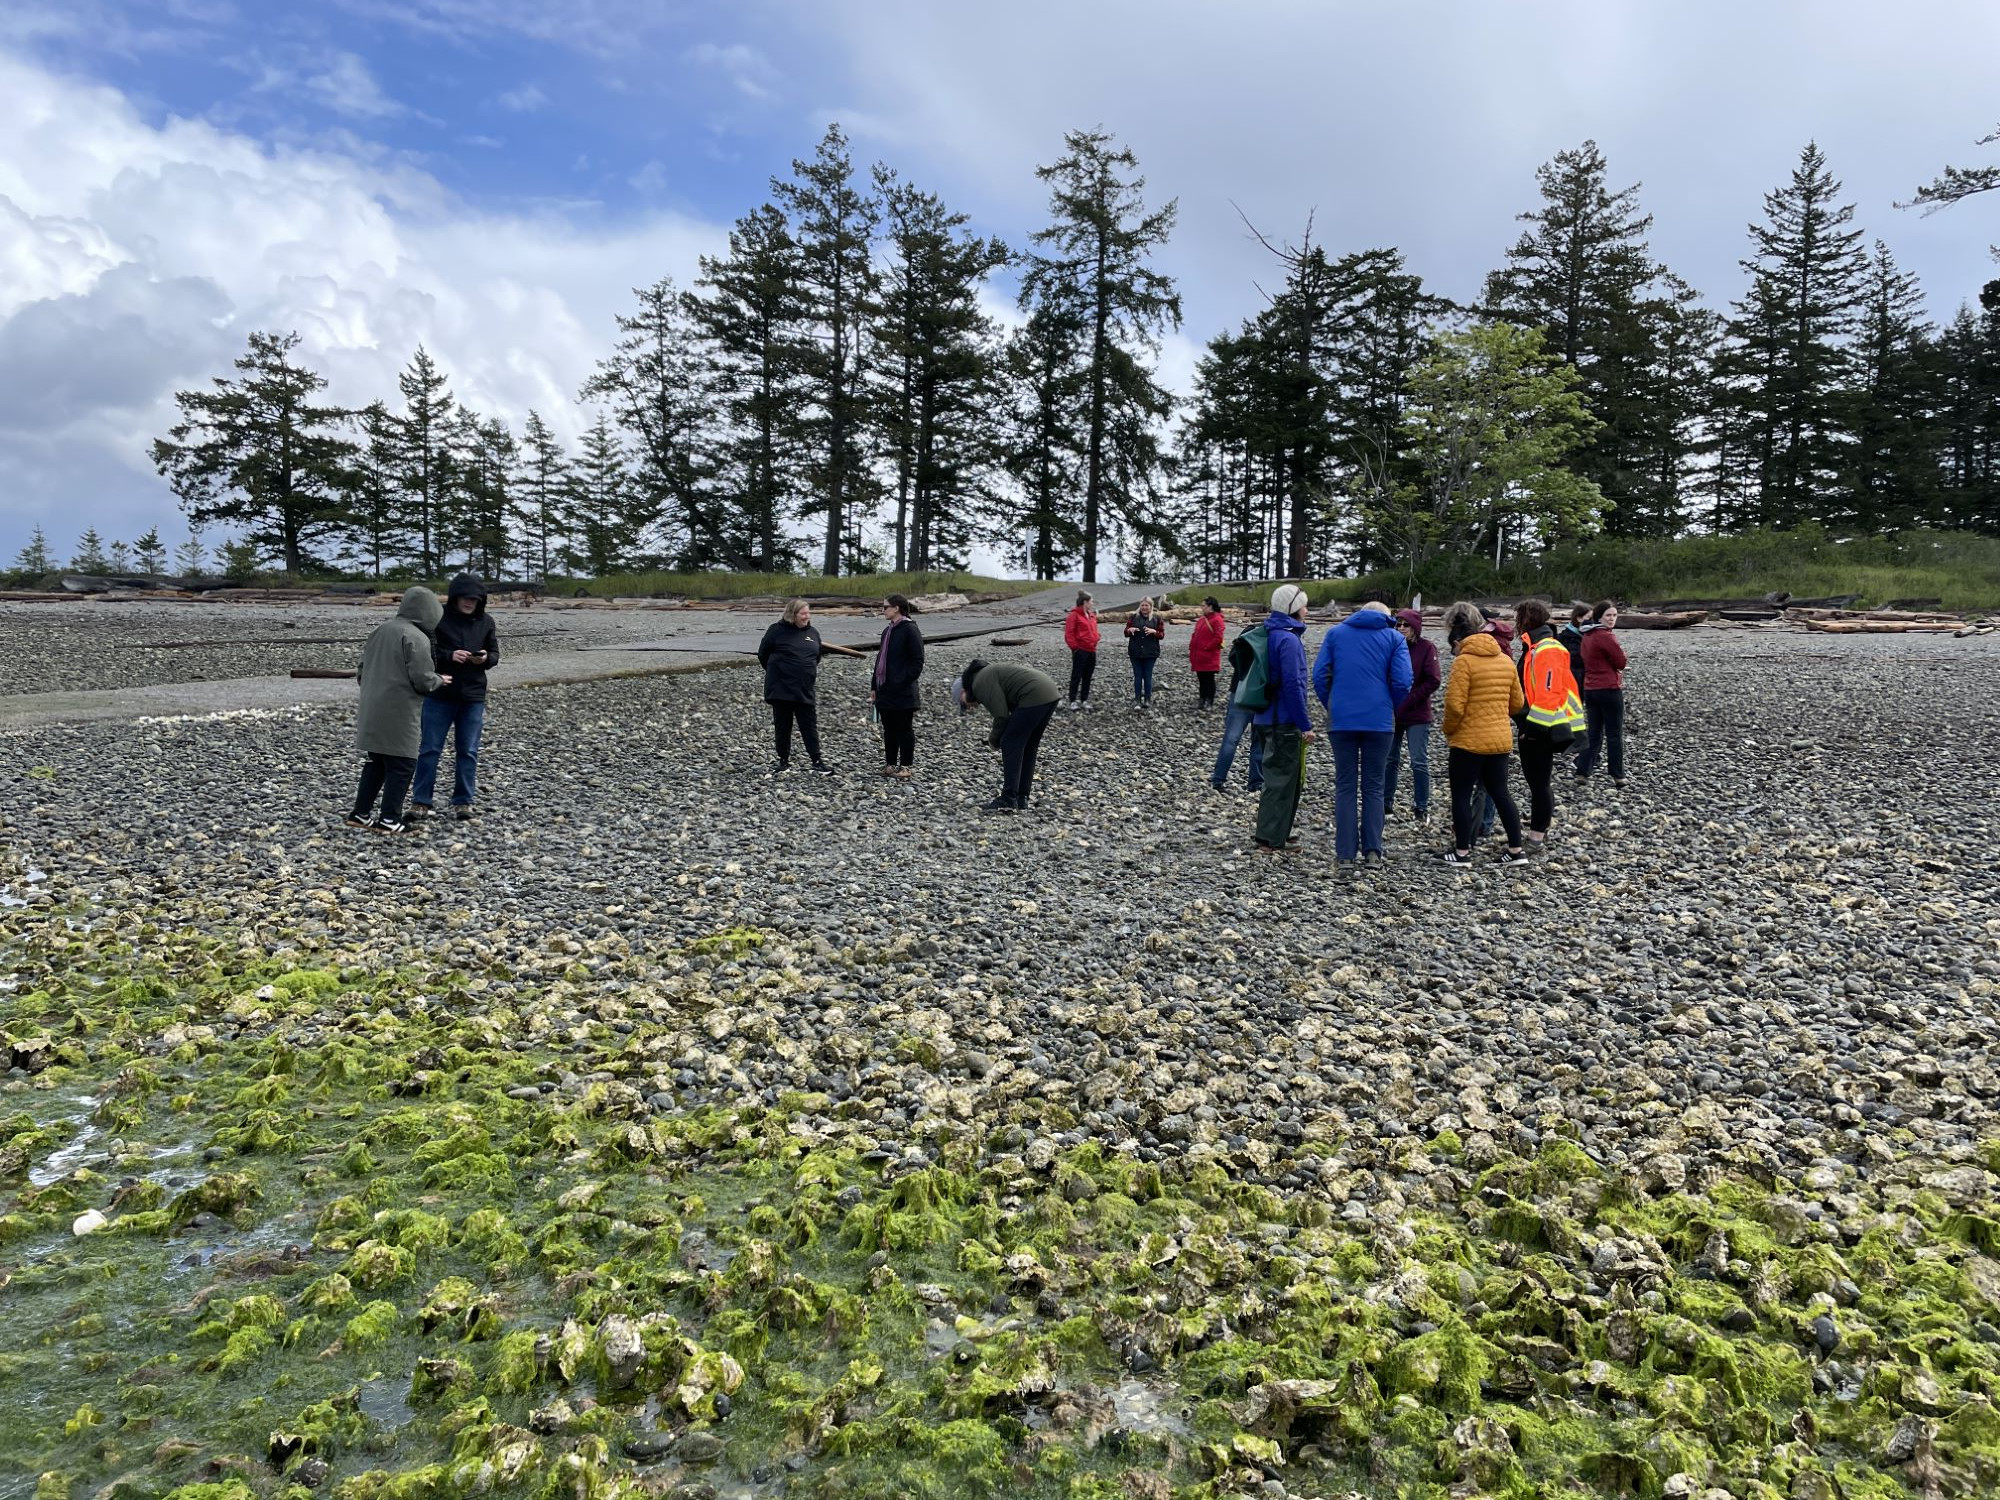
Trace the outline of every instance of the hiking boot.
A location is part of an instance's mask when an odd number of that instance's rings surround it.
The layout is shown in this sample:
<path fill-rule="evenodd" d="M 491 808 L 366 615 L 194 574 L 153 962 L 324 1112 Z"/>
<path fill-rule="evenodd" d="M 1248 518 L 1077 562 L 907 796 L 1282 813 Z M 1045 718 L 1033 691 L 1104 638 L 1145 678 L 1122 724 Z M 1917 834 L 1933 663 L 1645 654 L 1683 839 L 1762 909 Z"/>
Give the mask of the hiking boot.
<path fill-rule="evenodd" d="M 432 804 L 422 804 L 412 803 L 405 813 L 405 820 L 411 822 L 420 821 L 430 816 L 434 810 Z"/>
<path fill-rule="evenodd" d="M 474 817 L 473 808 L 469 804 L 454 806 L 453 815 L 456 821 L 463 822 L 470 822 Z"/>

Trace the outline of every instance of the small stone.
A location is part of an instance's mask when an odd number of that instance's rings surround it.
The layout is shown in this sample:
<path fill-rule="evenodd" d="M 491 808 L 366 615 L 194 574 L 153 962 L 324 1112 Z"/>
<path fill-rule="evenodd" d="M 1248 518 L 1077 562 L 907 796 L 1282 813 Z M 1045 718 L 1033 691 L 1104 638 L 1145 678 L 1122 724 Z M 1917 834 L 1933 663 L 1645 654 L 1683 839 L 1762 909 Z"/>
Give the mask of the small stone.
<path fill-rule="evenodd" d="M 689 1464 L 710 1464 L 720 1458 L 726 1449 L 726 1442 L 716 1434 L 706 1431 L 692 1431 L 683 1436 L 677 1446 L 677 1456 Z"/>
<path fill-rule="evenodd" d="M 110 1222 L 102 1212 L 92 1209 L 77 1216 L 72 1222 L 71 1229 L 73 1236 L 80 1237 L 87 1236 L 105 1228 Z"/>

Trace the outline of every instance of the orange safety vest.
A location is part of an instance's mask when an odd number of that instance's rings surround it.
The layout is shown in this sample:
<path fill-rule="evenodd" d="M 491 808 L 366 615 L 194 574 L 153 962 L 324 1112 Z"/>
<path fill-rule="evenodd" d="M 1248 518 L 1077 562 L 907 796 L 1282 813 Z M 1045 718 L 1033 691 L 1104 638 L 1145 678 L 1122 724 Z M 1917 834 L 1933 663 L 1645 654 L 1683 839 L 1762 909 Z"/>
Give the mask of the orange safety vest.
<path fill-rule="evenodd" d="M 1566 725 L 1573 733 L 1583 728 L 1585 717 L 1567 648 L 1551 635 L 1527 647 L 1522 664 L 1522 682 L 1526 703 L 1525 721 L 1545 731 Z"/>

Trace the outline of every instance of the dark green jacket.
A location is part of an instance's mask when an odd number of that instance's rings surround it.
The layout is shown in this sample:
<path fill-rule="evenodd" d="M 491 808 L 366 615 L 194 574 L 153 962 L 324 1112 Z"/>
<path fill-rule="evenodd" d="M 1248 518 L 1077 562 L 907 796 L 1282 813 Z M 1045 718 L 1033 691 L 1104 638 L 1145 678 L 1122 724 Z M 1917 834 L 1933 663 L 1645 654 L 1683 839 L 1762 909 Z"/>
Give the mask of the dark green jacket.
<path fill-rule="evenodd" d="M 1053 680 L 1045 674 L 1031 667 L 1002 663 L 988 663 L 974 676 L 969 691 L 993 717 L 994 722 L 988 744 L 997 746 L 1009 720 L 1016 709 L 1057 702 L 1062 695 Z"/>
<path fill-rule="evenodd" d="M 419 586 L 405 590 L 395 618 L 376 628 L 364 645 L 358 676 L 359 698 L 356 724 L 356 746 L 361 752 L 416 759 L 421 746 L 421 718 L 423 698 L 442 684 L 432 665 L 432 635 L 443 615 L 442 605 L 432 590 Z"/>

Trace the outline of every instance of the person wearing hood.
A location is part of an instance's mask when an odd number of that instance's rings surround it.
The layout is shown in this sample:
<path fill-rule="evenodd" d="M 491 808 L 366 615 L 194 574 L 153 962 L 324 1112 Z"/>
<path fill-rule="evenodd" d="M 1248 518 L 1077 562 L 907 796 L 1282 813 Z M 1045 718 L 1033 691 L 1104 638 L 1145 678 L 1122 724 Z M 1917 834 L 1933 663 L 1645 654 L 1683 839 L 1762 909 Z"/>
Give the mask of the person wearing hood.
<path fill-rule="evenodd" d="M 432 639 L 444 612 L 434 592 L 419 585 L 404 591 L 395 617 L 374 629 L 364 645 L 357 677 L 359 692 L 356 721 L 356 747 L 364 758 L 355 801 L 346 821 L 350 826 L 371 828 L 393 834 L 404 834 L 403 804 L 416 769 L 421 742 L 422 709 L 430 693 L 453 682 L 453 676 L 433 670 Z"/>
<path fill-rule="evenodd" d="M 1412 688 L 1413 676 L 1408 647 L 1387 604 L 1371 600 L 1327 632 L 1313 664 L 1313 689 L 1329 719 L 1329 745 L 1335 760 L 1336 857 L 1341 866 L 1352 866 L 1359 855 L 1374 863 L 1383 859 L 1384 781 L 1394 735 L 1396 710 Z"/>
<path fill-rule="evenodd" d="M 447 675 L 448 685 L 425 699 L 422 707 L 421 746 L 414 775 L 411 816 L 424 817 L 432 812 L 437 772 L 447 735 L 454 738 L 454 788 L 450 802 L 459 821 L 471 819 L 487 695 L 487 674 L 500 660 L 497 629 L 487 613 L 487 589 L 479 575 L 466 571 L 450 581 L 443 616 L 432 635 L 431 657 L 435 671 Z"/>
<path fill-rule="evenodd" d="M 988 710 L 993 722 L 988 744 L 1002 752 L 1003 786 L 1001 795 L 983 806 L 981 811 L 993 813 L 1021 811 L 1028 808 L 1040 743 L 1062 695 L 1051 678 L 1034 668 L 1010 663 L 987 663 L 975 657 L 950 687 L 949 698 L 962 713 L 976 701 Z"/>
<path fill-rule="evenodd" d="M 1079 590 L 1075 604 L 1065 617 L 1064 640 L 1072 658 L 1066 706 L 1069 710 L 1080 711 L 1088 708 L 1091 685 L 1096 667 L 1100 635 L 1099 615 L 1092 594 L 1086 590 Z"/>
<path fill-rule="evenodd" d="M 1449 776 L 1452 798 L 1454 845 L 1443 857 L 1447 864 L 1469 865 L 1478 812 L 1477 801 L 1482 790 L 1492 801 L 1504 825 L 1508 842 L 1503 863 L 1525 861 L 1519 816 L 1508 787 L 1508 766 L 1513 746 L 1513 717 L 1525 707 L 1525 694 L 1513 664 L 1492 633 L 1478 628 L 1461 634 L 1453 618 L 1460 606 L 1447 613 L 1447 625 L 1457 655 L 1446 685 L 1442 728 L 1449 744 Z"/>
<path fill-rule="evenodd" d="M 1419 609 L 1404 609 L 1396 615 L 1398 627 L 1406 643 L 1411 662 L 1412 686 L 1395 711 L 1395 732 L 1384 782 L 1384 816 L 1393 816 L 1396 792 L 1406 745 L 1410 765 L 1414 817 L 1420 826 L 1428 822 L 1430 797 L 1429 747 L 1434 712 L 1432 699 L 1441 682 L 1438 652 L 1434 644 L 1423 636 L 1423 615 Z"/>
<path fill-rule="evenodd" d="M 1314 738 L 1306 688 L 1309 677 L 1303 643 L 1308 599 L 1304 589 L 1287 583 L 1275 589 L 1265 623 L 1265 706 L 1253 714 L 1252 724 L 1265 732 L 1264 784 L 1259 803 L 1255 840 L 1257 850 L 1275 853 L 1297 846 L 1293 830 L 1303 784 L 1305 748 Z"/>

